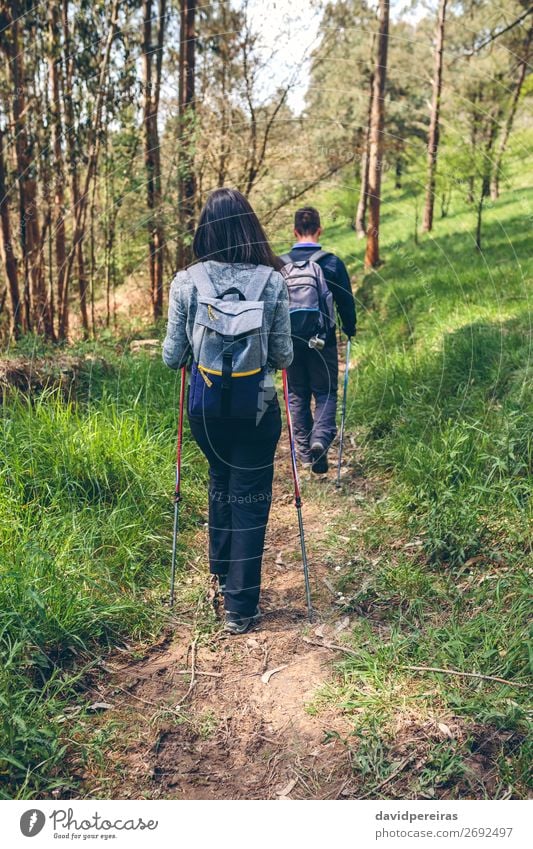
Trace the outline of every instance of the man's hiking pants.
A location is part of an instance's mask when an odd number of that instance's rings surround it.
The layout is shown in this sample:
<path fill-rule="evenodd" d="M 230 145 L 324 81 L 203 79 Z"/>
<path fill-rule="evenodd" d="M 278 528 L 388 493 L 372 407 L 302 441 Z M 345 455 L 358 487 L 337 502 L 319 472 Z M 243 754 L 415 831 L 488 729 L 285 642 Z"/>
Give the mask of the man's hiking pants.
<path fill-rule="evenodd" d="M 210 570 L 212 574 L 227 575 L 225 598 L 225 609 L 246 617 L 254 614 L 259 600 L 262 562 L 266 527 L 271 505 L 274 455 L 281 432 L 281 416 L 277 402 L 273 409 L 264 414 L 257 426 L 254 420 L 238 419 L 206 419 L 195 417 L 189 417 L 191 433 L 209 462 L 209 548 Z"/>
<path fill-rule="evenodd" d="M 302 344 L 294 344 L 294 360 L 287 370 L 291 413 L 297 452 L 300 462 L 312 463 L 310 447 L 315 440 L 320 441 L 327 450 L 337 434 L 336 415 L 338 376 L 338 357 L 336 343 L 326 345 L 321 352 Z M 314 412 L 310 409 L 313 397 L 315 402 Z"/>

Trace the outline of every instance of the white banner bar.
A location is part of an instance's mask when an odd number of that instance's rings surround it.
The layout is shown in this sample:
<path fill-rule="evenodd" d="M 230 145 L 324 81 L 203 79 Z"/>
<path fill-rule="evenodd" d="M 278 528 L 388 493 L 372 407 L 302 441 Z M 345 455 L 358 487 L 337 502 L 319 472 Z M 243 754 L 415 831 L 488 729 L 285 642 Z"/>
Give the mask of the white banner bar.
<path fill-rule="evenodd" d="M 288 847 L 311 849 L 330 849 L 333 840 L 343 849 L 367 847 L 465 847 L 524 847 L 531 844 L 531 803 L 515 801 L 410 802 L 350 801 L 111 801 L 39 801 L 1 801 L 2 827 L 1 845 L 6 848 L 31 846 L 35 848 L 81 845 L 128 847 L 193 847 L 197 849 L 232 849 L 241 845 L 254 849 L 284 849 Z"/>

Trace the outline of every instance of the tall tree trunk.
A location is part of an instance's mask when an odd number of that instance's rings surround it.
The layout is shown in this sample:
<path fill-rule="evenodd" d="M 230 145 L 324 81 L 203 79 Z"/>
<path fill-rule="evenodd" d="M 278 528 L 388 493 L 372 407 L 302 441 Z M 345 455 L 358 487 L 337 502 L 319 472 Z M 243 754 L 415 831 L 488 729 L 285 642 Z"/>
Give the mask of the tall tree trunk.
<path fill-rule="evenodd" d="M 100 62 L 100 70 L 97 93 L 89 139 L 89 147 L 87 157 L 87 165 L 83 187 L 75 207 L 74 226 L 72 246 L 67 259 L 66 284 L 64 288 L 63 309 L 65 313 L 68 309 L 68 285 L 75 256 L 78 260 L 80 281 L 80 303 L 84 332 L 88 336 L 89 328 L 87 306 L 87 280 L 84 267 L 79 260 L 83 261 L 83 240 L 85 235 L 87 206 L 88 206 L 90 186 L 96 170 L 100 148 L 100 134 L 102 122 L 102 114 L 106 80 L 110 58 L 111 49 L 117 30 L 119 0 L 114 0 L 110 14 L 109 27 L 103 53 Z M 68 0 L 64 0 L 64 10 L 68 4 Z M 67 17 L 64 13 L 64 25 Z M 65 83 L 68 87 L 68 78 Z"/>
<path fill-rule="evenodd" d="M 221 62 L 221 73 L 220 96 L 221 107 L 220 130 L 221 141 L 218 162 L 217 184 L 220 188 L 225 184 L 227 169 L 227 163 L 230 151 L 229 144 L 228 132 L 232 106 L 228 97 L 227 84 L 229 55 L 228 40 L 224 37 L 219 40 L 218 48 L 220 52 Z M 226 0 L 222 1 L 222 29 L 223 33 L 228 33 L 228 6 Z"/>
<path fill-rule="evenodd" d="M 423 226 L 424 232 L 431 232 L 433 225 L 433 220 L 435 193 L 437 160 L 439 143 L 440 129 L 439 123 L 442 85 L 443 57 L 447 0 L 440 0 L 439 6 L 436 35 L 432 106 L 428 139 L 428 165 Z"/>
<path fill-rule="evenodd" d="M 19 25 L 23 10 L 18 2 L 8 4 L 2 1 L 0 8 L 4 18 L 8 22 L 8 32 L 4 34 L 1 46 L 7 56 L 12 87 L 12 107 L 17 168 L 17 182 L 19 191 L 20 241 L 24 267 L 26 322 L 28 329 L 34 329 L 39 333 L 46 332 L 47 323 L 47 301 L 40 259 L 40 241 L 37 190 L 33 144 L 27 130 L 26 84 L 24 58 L 24 45 Z"/>
<path fill-rule="evenodd" d="M 160 0 L 156 46 L 152 42 L 152 0 L 143 0 L 143 57 L 144 79 L 144 106 L 143 110 L 145 147 L 144 154 L 146 172 L 147 202 L 149 212 L 148 229 L 151 300 L 154 320 L 161 317 L 163 309 L 163 281 L 164 237 L 161 206 L 162 198 L 160 145 L 158 127 L 158 118 L 166 12 L 166 0 Z"/>
<path fill-rule="evenodd" d="M 65 189 L 65 178 L 63 148 L 63 129 L 61 105 L 61 74 L 59 32 L 59 17 L 57 5 L 51 3 L 48 8 L 49 50 L 49 72 L 51 92 L 52 132 L 53 165 L 54 173 L 54 202 L 53 229 L 57 283 L 57 304 L 62 305 L 66 268 Z M 59 325 L 62 317 L 59 315 Z"/>
<path fill-rule="evenodd" d="M 483 88 L 481 83 L 473 93 L 471 102 L 472 106 L 470 130 L 470 137 L 471 157 L 473 162 L 475 162 L 476 156 L 476 150 L 481 120 L 481 116 L 483 113 L 482 105 L 483 97 Z M 475 168 L 473 165 L 472 172 L 467 179 L 467 188 L 466 203 L 473 204 L 475 200 Z"/>
<path fill-rule="evenodd" d="M 78 208 L 79 200 L 78 155 L 76 140 L 74 107 L 72 95 L 73 75 L 73 56 L 70 35 L 69 12 L 69 0 L 62 0 L 62 16 L 64 67 L 64 77 L 62 90 L 65 112 L 65 120 L 68 131 L 66 135 L 70 181 L 71 206 L 75 217 Z M 69 305 L 69 290 L 72 264 L 65 258 L 62 286 L 61 300 L 58 299 L 57 309 L 58 315 L 58 338 L 65 341 L 68 337 L 70 324 Z M 83 276 L 83 253 L 78 251 L 78 277 Z"/>
<path fill-rule="evenodd" d="M 39 275 L 45 295 L 46 307 L 44 332 L 47 339 L 56 342 L 54 319 L 55 298 L 54 288 L 50 286 L 52 274 L 49 265 L 48 247 L 52 230 L 54 199 L 53 194 L 54 181 L 53 176 L 52 109 L 48 81 L 44 74 L 39 74 L 38 65 L 34 71 L 34 97 L 38 97 L 42 107 L 32 114 L 35 123 L 33 134 L 36 140 L 36 153 L 35 157 L 40 204 L 43 210 L 39 249 Z M 46 59 L 48 51 L 46 40 L 47 31 L 40 27 L 35 36 L 40 40 L 36 47 L 36 53 Z"/>
<path fill-rule="evenodd" d="M 384 99 L 386 79 L 390 4 L 389 0 L 379 0 L 379 29 L 377 43 L 377 51 L 373 85 L 373 93 L 370 129 L 368 193 L 369 220 L 367 231 L 367 241 L 365 257 L 365 267 L 370 268 L 376 267 L 380 264 L 379 245 L 379 234 L 382 162 L 383 153 Z"/>
<path fill-rule="evenodd" d="M 24 319 L 18 279 L 18 269 L 14 246 L 11 235 L 11 229 L 9 203 L 6 188 L 5 168 L 3 148 L 3 132 L 0 128 L 0 250 L 8 282 L 11 302 L 11 329 L 15 338 L 19 338 L 24 329 Z"/>
<path fill-rule="evenodd" d="M 178 235 L 177 264 L 179 268 L 186 265 L 192 260 L 192 252 L 190 244 L 195 217 L 196 183 L 194 167 L 195 69 L 196 47 L 195 21 L 196 11 L 196 0 L 180 0 L 180 37 L 179 108 L 179 147 L 180 156 L 178 190 L 180 225 L 180 231 Z"/>
<path fill-rule="evenodd" d="M 498 108 L 496 107 L 490 114 L 488 118 L 488 123 L 485 135 L 480 188 L 477 206 L 476 235 L 475 242 L 477 250 L 481 252 L 482 220 L 482 216 L 484 201 L 490 194 L 492 164 L 492 159 L 491 155 L 496 137 L 498 124 L 497 118 Z"/>
<path fill-rule="evenodd" d="M 520 62 L 518 70 L 518 74 L 509 110 L 500 141 L 494 167 L 490 193 L 493 200 L 496 200 L 499 196 L 499 185 L 502 163 L 512 129 L 514 119 L 528 67 L 528 62 L 531 44 L 533 36 L 533 27 L 530 27 L 527 34 L 524 49 L 523 57 Z"/>
<path fill-rule="evenodd" d="M 90 319 L 93 338 L 96 338 L 95 296 L 96 259 L 95 216 L 97 181 L 97 176 L 96 174 L 93 183 L 90 207 L 90 299 Z"/>
<path fill-rule="evenodd" d="M 365 131 L 365 137 L 364 146 L 361 163 L 361 171 L 360 194 L 355 220 L 355 229 L 359 238 L 364 238 L 366 234 L 366 214 L 368 198 L 369 158 L 370 134 L 370 130 L 373 98 L 374 72 L 372 72 L 369 79 L 369 92 L 367 116 L 367 123 Z"/>

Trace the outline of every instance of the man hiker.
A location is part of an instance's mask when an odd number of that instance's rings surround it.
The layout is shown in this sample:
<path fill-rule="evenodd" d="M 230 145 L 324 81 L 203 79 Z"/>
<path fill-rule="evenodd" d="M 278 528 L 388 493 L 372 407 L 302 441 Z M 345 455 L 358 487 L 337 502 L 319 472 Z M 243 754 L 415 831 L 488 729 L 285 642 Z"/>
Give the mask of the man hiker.
<path fill-rule="evenodd" d="M 338 373 L 338 356 L 333 303 L 340 317 L 343 332 L 350 338 L 356 334 L 356 308 L 347 269 L 341 259 L 321 248 L 320 239 L 322 231 L 319 212 L 313 206 L 296 210 L 294 222 L 295 243 L 288 254 L 282 257 L 285 264 L 283 271 L 288 286 L 294 354 L 293 362 L 287 369 L 290 404 L 298 458 L 304 467 L 310 467 L 314 473 L 321 474 L 328 472 L 327 452 L 336 434 L 336 416 Z M 318 326 L 314 307 L 315 302 L 322 317 Z M 312 397 L 315 402 L 314 416 L 311 408 Z"/>

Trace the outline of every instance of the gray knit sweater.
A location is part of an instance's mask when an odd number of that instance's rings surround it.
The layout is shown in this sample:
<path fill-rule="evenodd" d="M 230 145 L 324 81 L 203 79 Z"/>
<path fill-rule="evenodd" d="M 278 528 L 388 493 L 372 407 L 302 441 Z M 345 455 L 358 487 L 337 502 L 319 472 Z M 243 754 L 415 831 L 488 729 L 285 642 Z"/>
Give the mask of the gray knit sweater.
<path fill-rule="evenodd" d="M 163 360 L 169 368 L 178 369 L 186 364 L 191 353 L 192 332 L 197 308 L 197 291 L 191 278 L 186 269 L 175 276 L 170 286 L 167 329 L 163 347 Z M 268 333 L 268 355 L 267 364 L 270 369 L 279 369 L 287 367 L 292 361 L 293 357 L 287 287 L 281 274 L 273 269 L 263 293 L 265 326 Z M 205 267 L 218 295 L 234 286 L 245 293 L 247 281 L 254 275 L 255 266 L 247 264 L 235 264 L 207 261 Z"/>

